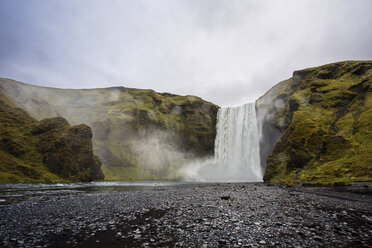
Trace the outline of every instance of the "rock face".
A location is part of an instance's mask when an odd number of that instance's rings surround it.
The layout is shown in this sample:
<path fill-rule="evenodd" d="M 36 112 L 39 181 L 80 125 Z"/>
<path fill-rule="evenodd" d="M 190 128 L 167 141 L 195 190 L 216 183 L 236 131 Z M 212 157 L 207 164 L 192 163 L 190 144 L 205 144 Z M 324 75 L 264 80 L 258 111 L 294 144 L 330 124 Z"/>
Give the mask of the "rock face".
<path fill-rule="evenodd" d="M 276 85 L 256 102 L 257 113 L 261 132 L 261 160 L 266 168 L 264 180 L 271 182 L 281 182 L 291 185 L 301 183 L 316 183 L 323 184 L 346 183 L 354 181 L 372 181 L 372 61 L 359 62 L 348 61 L 293 72 L 293 77 Z"/>
<path fill-rule="evenodd" d="M 0 183 L 9 182 L 48 182 L 71 181 L 82 181 L 103 180 L 103 174 L 101 170 L 101 164 L 98 158 L 92 153 L 91 131 L 89 127 L 85 125 L 75 126 L 71 127 L 66 120 L 60 117 L 43 120 L 39 122 L 32 118 L 23 110 L 17 107 L 15 103 L 0 90 Z"/>
<path fill-rule="evenodd" d="M 61 116 L 74 125 L 84 123 L 92 127 L 94 151 L 103 163 L 103 171 L 107 180 L 154 179 L 175 179 L 179 177 L 177 169 L 192 158 L 213 155 L 214 147 L 216 116 L 218 106 L 194 96 L 181 96 L 165 93 L 158 93 L 152 90 L 143 90 L 118 87 L 103 89 L 75 90 L 67 90 L 39 87 L 25 84 L 8 79 L 0 79 L 1 90 L 21 108 L 26 111 L 34 118 L 39 120 L 56 116 Z"/>
<path fill-rule="evenodd" d="M 106 180 L 155 179 L 179 179 L 179 168 L 193 158 L 212 155 L 214 148 L 216 117 L 218 106 L 194 96 L 181 96 L 153 91 L 118 87 L 103 89 L 75 90 L 65 90 L 33 86 L 7 79 L 0 79 L 1 109 L 1 136 L 0 153 L 2 177 L 9 181 L 16 181 L 20 178 L 51 180 L 66 178 L 73 180 L 90 180 L 103 179 L 99 159 L 93 155 L 93 150 L 103 163 L 102 167 Z M 293 72 L 293 77 L 278 84 L 255 102 L 260 134 L 260 152 L 262 167 L 266 168 L 264 180 L 270 182 L 280 182 L 290 185 L 302 183 L 317 184 L 343 184 L 355 181 L 372 180 L 372 68 L 372 61 L 347 61 Z M 92 127 L 92 131 L 85 125 L 70 127 L 68 122 L 74 125 L 84 123 Z M 63 117 L 38 121 L 57 116 Z M 92 137 L 93 148 L 89 142 Z"/>
<path fill-rule="evenodd" d="M 68 123 L 63 117 L 57 117 L 55 118 L 42 120 L 40 124 L 32 129 L 32 134 L 37 134 L 39 138 L 38 149 L 43 155 L 43 162 L 51 172 L 65 178 L 78 181 L 84 181 L 103 180 L 104 178 L 101 168 L 101 163 L 97 156 L 93 154 L 91 138 L 92 138 L 91 128 L 83 124 L 71 127 L 69 127 Z"/>

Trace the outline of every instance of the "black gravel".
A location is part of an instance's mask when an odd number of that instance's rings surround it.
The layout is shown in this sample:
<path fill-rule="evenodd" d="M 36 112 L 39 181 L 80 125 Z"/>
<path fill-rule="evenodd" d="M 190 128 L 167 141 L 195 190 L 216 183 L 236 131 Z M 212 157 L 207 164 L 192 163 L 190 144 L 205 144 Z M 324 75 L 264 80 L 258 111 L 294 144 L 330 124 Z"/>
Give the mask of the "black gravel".
<path fill-rule="evenodd" d="M 372 197 L 370 184 L 360 184 L 352 187 L 328 188 L 289 188 L 259 184 L 235 184 L 186 184 L 166 186 L 143 187 L 123 190 L 119 188 L 95 192 L 85 191 L 75 191 L 34 196 L 0 205 L 0 247 L 216 247 L 372 247 Z"/>

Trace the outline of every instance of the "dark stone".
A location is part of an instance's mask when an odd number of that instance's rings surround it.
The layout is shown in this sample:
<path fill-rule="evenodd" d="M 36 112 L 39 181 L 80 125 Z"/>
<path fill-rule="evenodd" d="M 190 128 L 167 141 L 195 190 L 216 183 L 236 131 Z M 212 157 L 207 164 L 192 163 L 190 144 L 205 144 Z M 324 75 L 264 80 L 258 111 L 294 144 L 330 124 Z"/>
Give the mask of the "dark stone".
<path fill-rule="evenodd" d="M 220 197 L 222 200 L 232 200 L 231 196 L 227 195 L 224 195 Z"/>
<path fill-rule="evenodd" d="M 68 124 L 67 120 L 61 117 L 54 117 L 56 118 L 45 119 L 41 121 L 39 125 L 35 126 L 32 130 L 31 133 L 35 135 L 44 133 L 52 130 L 66 127 Z"/>
<path fill-rule="evenodd" d="M 71 127 L 69 127 L 67 121 L 59 117 L 58 116 L 57 120 L 49 119 L 42 121 L 42 125 L 38 125 L 47 128 L 41 128 L 43 132 L 37 132 L 40 138 L 39 145 L 40 152 L 44 154 L 43 162 L 51 172 L 56 174 L 66 179 L 77 181 L 86 181 L 103 180 L 104 178 L 101 168 L 101 161 L 93 154 L 92 147 L 92 133 L 90 127 L 84 124 Z M 49 128 L 57 126 L 59 128 Z"/>
<path fill-rule="evenodd" d="M 368 70 L 372 68 L 372 66 L 370 65 L 362 64 L 360 65 L 350 73 L 354 74 L 352 75 L 356 75 L 360 76 L 365 74 Z"/>

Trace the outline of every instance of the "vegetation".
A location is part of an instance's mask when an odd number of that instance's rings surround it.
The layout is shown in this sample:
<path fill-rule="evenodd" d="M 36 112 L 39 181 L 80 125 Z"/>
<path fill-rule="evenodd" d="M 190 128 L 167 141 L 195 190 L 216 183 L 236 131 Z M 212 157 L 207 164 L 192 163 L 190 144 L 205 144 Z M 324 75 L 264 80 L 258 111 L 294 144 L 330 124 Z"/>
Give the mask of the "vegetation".
<path fill-rule="evenodd" d="M 44 154 L 43 162 L 51 172 L 56 174 L 64 178 L 76 181 L 84 181 L 103 180 L 104 178 L 101 168 L 101 162 L 93 153 L 91 140 L 92 136 L 91 130 L 88 126 L 83 124 L 71 127 L 70 127 L 65 119 L 61 117 L 55 117 L 57 118 L 46 119 L 42 120 L 40 124 L 36 126 L 32 129 L 31 133 L 39 136 L 38 151 Z"/>
<path fill-rule="evenodd" d="M 104 89 L 74 90 L 67 90 L 39 87 L 25 84 L 8 79 L 0 79 L 0 85 L 5 93 L 24 110 L 38 120 L 55 116 L 65 117 L 72 124 L 84 123 L 92 128 L 94 151 L 103 163 L 102 167 L 106 180 L 149 179 L 175 179 L 179 177 L 178 168 L 192 158 L 213 154 L 215 133 L 216 115 L 218 107 L 195 96 L 181 96 L 165 93 L 158 93 L 152 90 L 145 90 L 116 87 Z"/>
<path fill-rule="evenodd" d="M 272 153 L 268 158 L 264 180 L 271 182 L 281 182 L 289 185 L 304 184 L 316 184 L 335 185 L 346 184 L 356 181 L 372 181 L 372 61 L 361 62 L 347 61 L 294 72 L 293 77 L 280 83 L 257 101 L 257 109 L 266 109 L 267 116 L 264 121 L 278 129 L 282 134 Z"/>
<path fill-rule="evenodd" d="M 90 138 L 83 141 L 79 135 L 80 127 L 70 127 L 65 119 L 60 118 L 45 120 L 38 122 L 21 109 L 0 90 L 0 183 L 29 182 L 54 182 L 91 180 L 104 178 L 101 176 L 96 177 L 95 173 L 100 176 L 100 167 L 93 167 L 94 163 L 85 164 L 78 162 L 78 157 L 83 158 L 92 157 L 92 153 L 87 152 L 91 143 Z M 70 174 L 63 173 L 57 170 L 65 170 L 67 165 L 61 159 L 62 155 L 70 158 L 69 164 L 80 166 L 77 170 L 69 172 Z M 73 146 L 73 156 L 70 148 L 69 145 L 79 145 L 84 142 L 84 147 L 76 150 Z M 52 155 L 59 151 L 60 156 L 48 161 L 45 160 Z M 52 164 L 57 168 L 53 171 L 50 167 Z M 90 131 L 89 127 L 84 127 L 86 132 Z M 91 173 L 88 175 L 81 175 L 85 173 Z M 84 165 L 86 168 L 79 168 Z M 70 142 L 77 140 L 79 142 Z M 68 155 L 66 151 L 70 151 Z"/>
<path fill-rule="evenodd" d="M 103 163 L 102 170 L 107 180 L 170 179 L 179 179 L 178 168 L 191 159 L 213 154 L 217 106 L 194 96 L 181 96 L 147 90 L 118 87 L 103 89 L 77 90 L 64 90 L 33 86 L 7 79 L 0 79 L 0 142 L 1 182 L 83 180 L 102 179 L 99 160 L 93 154 L 90 139 L 93 133 L 93 149 Z M 293 77 L 276 85 L 256 102 L 257 113 L 262 137 L 260 144 L 262 162 L 266 168 L 264 180 L 270 182 L 280 182 L 290 185 L 304 184 L 343 185 L 356 181 L 372 181 L 372 175 L 372 65 L 372 61 L 347 61 L 293 72 Z M 87 125 L 71 127 L 64 118 L 74 125 L 84 123 L 92 127 L 92 133 Z M 64 117 L 38 121 L 53 116 Z"/>

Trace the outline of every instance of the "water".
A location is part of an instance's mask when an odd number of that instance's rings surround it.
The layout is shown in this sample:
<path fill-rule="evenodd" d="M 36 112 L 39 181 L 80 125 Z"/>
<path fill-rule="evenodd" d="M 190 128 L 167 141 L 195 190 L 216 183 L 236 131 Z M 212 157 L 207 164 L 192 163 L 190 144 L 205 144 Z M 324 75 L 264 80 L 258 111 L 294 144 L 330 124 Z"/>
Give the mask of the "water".
<path fill-rule="evenodd" d="M 43 199 L 45 200 L 51 198 L 67 196 L 75 196 L 85 194 L 105 193 L 112 192 L 135 190 L 138 190 L 150 187 L 165 186 L 172 186 L 186 183 L 185 182 L 165 181 L 106 181 L 104 182 L 72 183 L 53 183 L 49 184 L 37 183 L 24 183 L 4 184 L 0 184 L 0 206 L 17 203 L 30 199 Z"/>
<path fill-rule="evenodd" d="M 218 111 L 217 120 L 217 133 L 215 141 L 215 156 L 219 164 L 231 170 L 235 178 L 242 179 L 246 181 L 262 181 L 262 172 L 260 164 L 259 139 L 255 108 L 255 103 L 251 103 L 236 107 L 222 108 Z"/>
<path fill-rule="evenodd" d="M 259 134 L 257 124 L 255 108 L 255 103 L 251 103 L 236 107 L 220 108 L 217 115 L 217 126 L 216 124 L 217 133 L 215 141 L 215 158 L 193 164 L 184 171 L 189 179 L 196 181 L 234 182 L 262 182 L 263 178 L 263 174 L 260 163 L 259 140 Z"/>
<path fill-rule="evenodd" d="M 217 115 L 217 133 L 215 141 L 215 157 L 204 161 L 198 161 L 185 168 L 183 173 L 186 175 L 186 180 L 205 182 L 262 182 L 263 173 L 260 165 L 259 146 L 259 137 L 254 102 L 238 107 L 220 108 Z M 74 183 L 38 184 L 0 184 L 0 206 L 19 202 L 32 197 L 51 197 L 115 191 L 122 191 L 140 189 L 156 186 L 172 186 L 185 183 L 186 182 L 164 181 L 108 181 L 104 182 Z"/>

